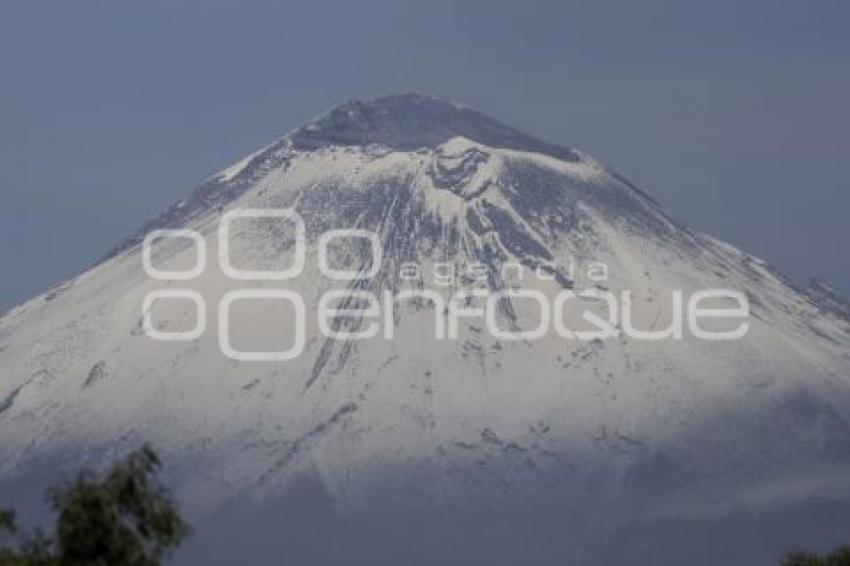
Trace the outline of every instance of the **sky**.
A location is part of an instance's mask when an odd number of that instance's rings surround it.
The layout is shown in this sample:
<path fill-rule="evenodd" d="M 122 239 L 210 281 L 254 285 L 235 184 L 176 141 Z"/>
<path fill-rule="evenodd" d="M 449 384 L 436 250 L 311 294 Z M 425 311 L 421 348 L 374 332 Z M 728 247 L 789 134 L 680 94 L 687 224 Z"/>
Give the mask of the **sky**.
<path fill-rule="evenodd" d="M 842 1 L 585 1 L 581 2 L 427 1 L 408 2 L 180 0 L 49 2 L 38 0 L 4 0 L 0 6 L 0 310 L 7 308 L 86 268 L 139 226 L 215 172 L 340 102 L 412 90 L 457 100 L 545 140 L 577 147 L 606 163 L 666 205 L 680 219 L 766 259 L 799 282 L 821 277 L 850 296 L 850 186 L 846 177 L 850 155 L 850 3 Z"/>

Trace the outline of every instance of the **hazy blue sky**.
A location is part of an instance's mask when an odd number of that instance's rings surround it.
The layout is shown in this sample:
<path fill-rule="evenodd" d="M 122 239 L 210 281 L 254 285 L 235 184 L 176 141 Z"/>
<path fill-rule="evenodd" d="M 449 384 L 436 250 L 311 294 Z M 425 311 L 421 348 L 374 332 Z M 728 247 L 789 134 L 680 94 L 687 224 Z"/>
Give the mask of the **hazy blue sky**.
<path fill-rule="evenodd" d="M 800 281 L 818 274 L 850 292 L 850 186 L 846 177 L 850 155 L 850 1 L 790 1 L 456 2 L 282 2 L 219 0 L 41 2 L 37 0 L 4 0 L 0 7 L 0 307 L 16 303 L 87 266 L 144 221 L 211 174 L 309 118 L 345 100 L 416 90 L 462 101 L 541 138 L 579 147 L 614 167 L 690 223 L 767 258 Z"/>

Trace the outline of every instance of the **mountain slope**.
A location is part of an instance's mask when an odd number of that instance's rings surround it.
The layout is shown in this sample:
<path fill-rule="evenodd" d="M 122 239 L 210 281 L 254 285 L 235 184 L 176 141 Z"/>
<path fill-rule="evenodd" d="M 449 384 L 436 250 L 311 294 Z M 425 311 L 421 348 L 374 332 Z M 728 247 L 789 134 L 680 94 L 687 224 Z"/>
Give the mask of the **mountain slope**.
<path fill-rule="evenodd" d="M 417 94 L 342 105 L 215 176 L 119 247 L 92 270 L 9 312 L 0 322 L 0 475 L 9 487 L 37 471 L 103 463 L 147 439 L 157 444 L 169 464 L 170 481 L 191 513 L 211 534 L 244 522 L 246 501 L 260 506 L 265 546 L 285 532 L 316 537 L 292 561 L 334 561 L 353 556 L 388 557 L 412 553 L 432 562 L 467 555 L 493 563 L 536 554 L 538 563 L 558 563 L 565 555 L 590 563 L 620 530 L 670 520 L 715 520 L 744 512 L 771 513 L 823 500 L 844 502 L 850 492 L 850 328 L 836 301 L 815 301 L 757 258 L 680 224 L 657 202 L 582 152 L 537 141 L 468 108 Z M 673 320 L 673 293 L 719 288 L 741 291 L 750 301 L 749 333 L 741 340 L 711 343 L 686 334 L 682 340 L 567 340 L 550 330 L 541 339 L 512 341 L 491 336 L 480 318 L 461 318 L 457 340 L 434 339 L 438 311 L 427 301 L 401 301 L 394 310 L 391 339 L 336 340 L 323 337 L 313 313 L 321 295 L 334 288 L 373 292 L 432 289 L 447 300 L 460 289 L 506 290 L 519 284 L 552 297 L 565 290 L 631 291 L 635 327 L 662 330 Z M 304 355 L 284 363 L 229 360 L 219 349 L 217 306 L 226 292 L 240 288 L 292 290 L 303 296 L 308 312 Z M 286 282 L 237 282 L 218 268 L 218 231 L 223 215 L 238 209 L 291 208 L 303 218 L 307 236 L 304 273 Z M 208 269 L 192 281 L 155 281 L 143 272 L 140 242 L 152 229 L 186 228 L 198 231 L 207 243 Z M 146 336 L 141 318 L 145 295 L 159 289 L 199 291 L 209 308 L 207 329 L 196 341 L 160 342 Z M 383 261 L 375 277 L 349 284 L 320 274 L 317 241 L 323 232 L 346 227 L 377 232 L 383 249 Z M 295 248 L 289 228 L 274 221 L 234 223 L 229 254 L 240 269 L 272 269 L 286 265 Z M 290 311 L 271 301 L 234 307 L 229 334 L 246 350 L 285 348 Z M 151 313 L 159 330 L 187 329 L 195 323 L 190 302 L 164 301 Z M 182 238 L 154 245 L 157 267 L 177 269 L 192 265 L 197 251 Z M 525 301 L 507 300 L 497 310 L 503 328 L 535 328 L 538 315 Z M 352 244 L 331 249 L 333 264 L 366 271 L 371 262 L 368 251 Z M 338 317 L 336 328 L 363 329 L 367 318 Z M 408 263 L 420 265 L 420 277 L 410 282 L 403 274 Z M 606 265 L 607 278 L 592 277 L 593 265 Z M 457 275 L 443 278 L 449 264 Z"/>

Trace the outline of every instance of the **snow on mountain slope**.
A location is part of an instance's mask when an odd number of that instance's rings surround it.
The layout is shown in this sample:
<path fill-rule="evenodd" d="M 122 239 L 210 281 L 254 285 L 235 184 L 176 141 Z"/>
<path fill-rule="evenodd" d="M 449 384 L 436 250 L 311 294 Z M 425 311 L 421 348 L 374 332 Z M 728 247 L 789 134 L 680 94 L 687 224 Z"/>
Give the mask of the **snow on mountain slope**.
<path fill-rule="evenodd" d="M 651 198 L 585 154 L 540 142 L 462 106 L 418 95 L 400 95 L 363 103 L 346 103 L 212 178 L 88 271 L 0 318 L 0 474 L 6 486 L 47 465 L 67 470 L 102 463 L 148 439 L 163 451 L 171 484 L 194 517 L 211 524 L 235 502 L 279 500 L 307 477 L 328 500 L 335 522 L 382 513 L 387 520 L 409 515 L 466 518 L 511 510 L 515 517 L 569 516 L 594 533 L 612 532 L 623 525 L 666 518 L 706 518 L 747 510 L 770 510 L 822 499 L 846 500 L 850 492 L 850 326 L 835 302 L 814 301 L 759 259 L 679 223 Z M 457 340 L 434 339 L 437 312 L 429 301 L 399 301 L 392 323 L 394 337 L 359 341 L 324 338 L 313 313 L 322 293 L 349 285 L 320 274 L 317 240 L 324 231 L 345 228 L 367 229 L 378 233 L 384 254 L 378 274 L 349 288 L 375 292 L 431 288 L 447 300 L 460 289 L 532 288 L 551 298 L 565 289 L 631 290 L 635 328 L 661 330 L 672 322 L 673 293 L 720 287 L 745 292 L 751 307 L 748 334 L 740 340 L 713 343 L 686 334 L 682 340 L 567 340 L 550 330 L 540 339 L 514 341 L 494 338 L 476 318 L 461 319 Z M 286 362 L 239 362 L 224 356 L 219 347 L 217 305 L 226 292 L 239 288 L 289 289 L 303 296 L 308 309 L 305 354 Z M 305 221 L 308 242 L 303 275 L 285 282 L 237 282 L 219 269 L 217 232 L 222 216 L 232 210 L 293 207 Z M 205 273 L 192 281 L 155 281 L 143 272 L 140 242 L 156 228 L 189 228 L 203 235 L 209 259 Z M 197 341 L 161 342 L 146 336 L 141 322 L 144 297 L 156 289 L 191 289 L 202 294 L 208 309 L 207 329 Z M 273 269 L 286 265 L 293 251 L 292 231 L 282 222 L 260 220 L 233 224 L 229 255 L 241 269 Z M 291 311 L 272 301 L 234 306 L 230 335 L 247 350 L 286 348 Z M 151 313 L 159 330 L 189 329 L 195 322 L 191 301 L 160 302 Z M 156 266 L 177 269 L 192 265 L 197 251 L 183 238 L 154 245 Z M 534 329 L 539 315 L 526 301 L 503 301 L 497 314 L 505 328 Z M 351 243 L 332 248 L 332 260 L 339 266 L 368 269 L 369 253 Z M 422 267 L 420 280 L 407 282 L 401 273 L 411 261 Z M 444 286 L 434 281 L 449 262 L 459 274 Z M 600 281 L 587 272 L 592 264 L 606 264 L 609 277 Z M 357 330 L 367 321 L 341 317 L 333 324 Z M 470 276 L 471 265 L 487 267 L 483 278 Z"/>

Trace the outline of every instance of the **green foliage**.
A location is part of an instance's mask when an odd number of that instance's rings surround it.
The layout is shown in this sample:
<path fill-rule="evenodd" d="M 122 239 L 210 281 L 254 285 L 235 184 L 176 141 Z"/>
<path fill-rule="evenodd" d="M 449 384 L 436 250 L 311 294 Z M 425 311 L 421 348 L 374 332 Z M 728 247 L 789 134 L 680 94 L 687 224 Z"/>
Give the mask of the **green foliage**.
<path fill-rule="evenodd" d="M 14 543 L 13 547 L 0 547 L 0 566 L 158 566 L 169 551 L 178 546 L 189 533 L 189 528 L 180 516 L 168 492 L 156 482 L 154 477 L 160 466 L 159 458 L 150 447 L 145 446 L 114 465 L 102 476 L 85 470 L 73 480 L 48 490 L 48 498 L 52 508 L 58 514 L 55 537 L 50 539 L 37 530 L 31 533 L 22 532 L 17 526 L 13 512 L 0 509 L 0 536 L 4 535 Z"/>
<path fill-rule="evenodd" d="M 781 562 L 782 566 L 850 566 L 850 546 L 842 546 L 835 549 L 831 554 L 821 555 L 804 551 L 794 551 L 785 556 Z"/>
<path fill-rule="evenodd" d="M 4 536 L 17 542 L 17 550 L 0 545 L 0 566 L 56 566 L 60 564 L 50 551 L 52 543 L 46 538 L 40 530 L 36 530 L 31 533 L 24 533 L 20 531 L 17 525 L 15 512 L 8 510 L 0 509 L 0 541 Z"/>

